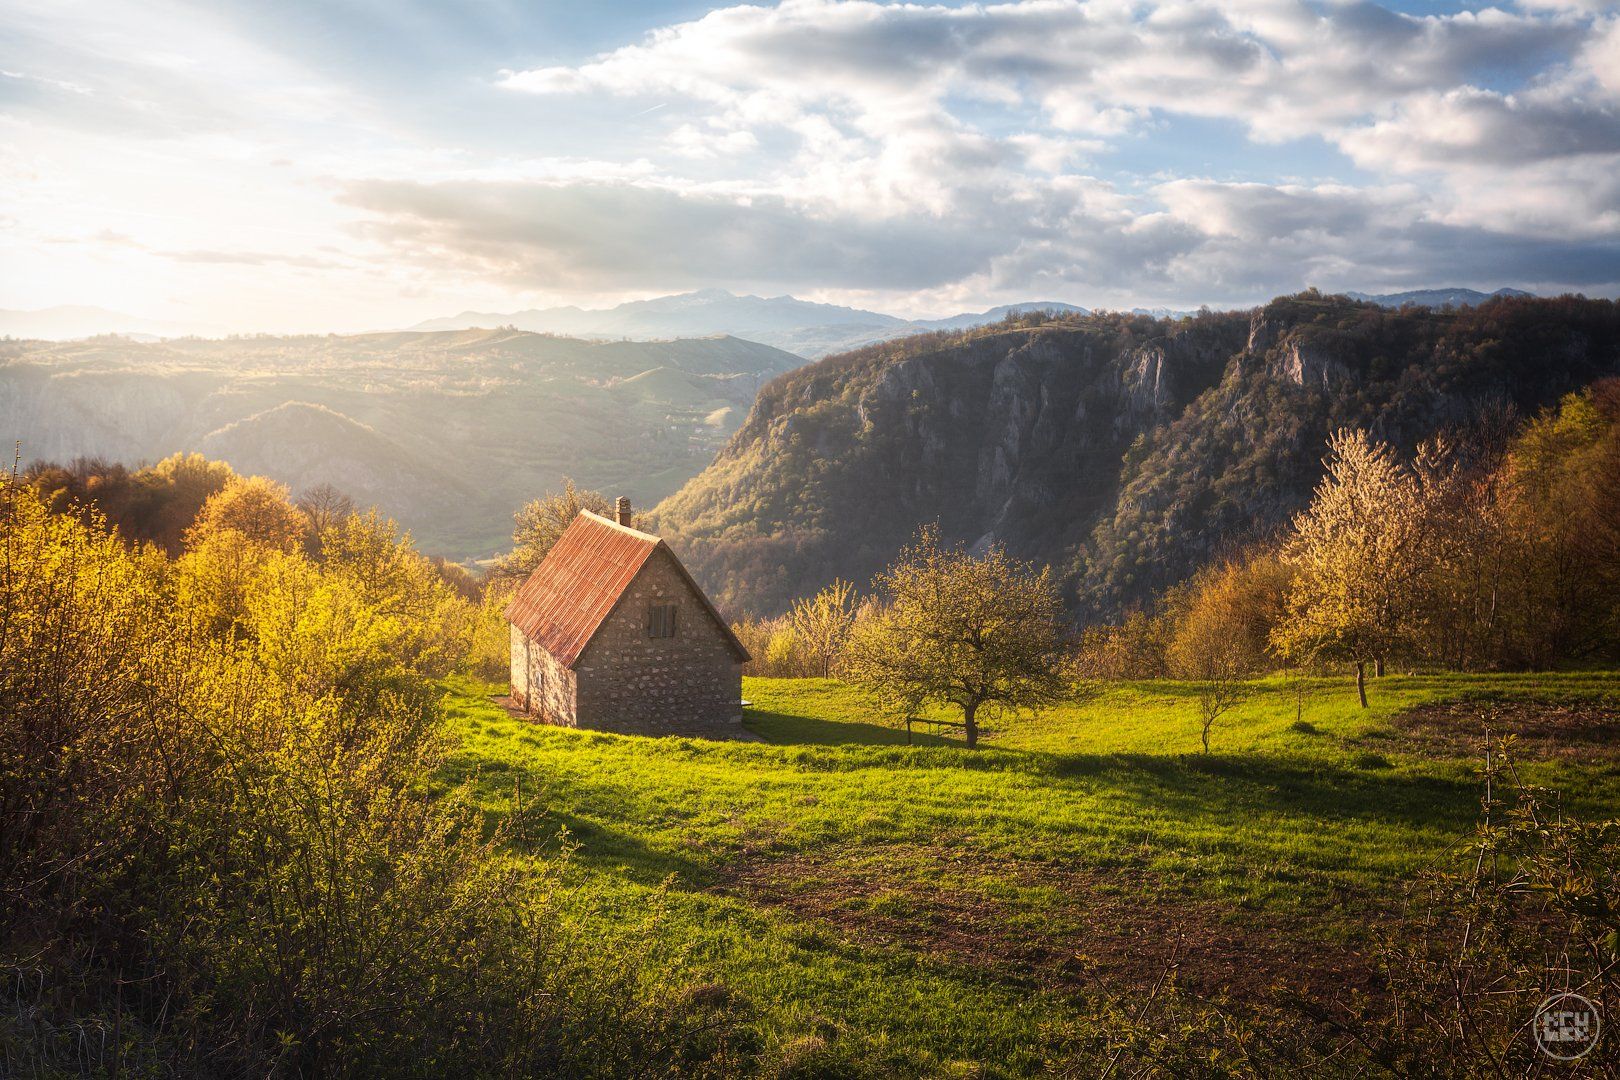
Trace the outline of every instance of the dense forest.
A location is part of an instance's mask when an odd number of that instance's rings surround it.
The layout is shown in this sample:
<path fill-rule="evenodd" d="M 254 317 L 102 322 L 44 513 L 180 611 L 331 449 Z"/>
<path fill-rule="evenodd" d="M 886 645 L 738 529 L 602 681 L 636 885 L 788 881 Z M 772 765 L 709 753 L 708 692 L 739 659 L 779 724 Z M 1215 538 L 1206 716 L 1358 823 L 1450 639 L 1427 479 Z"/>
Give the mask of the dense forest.
<path fill-rule="evenodd" d="M 708 469 L 657 507 L 652 519 L 686 556 L 701 581 L 734 610 L 772 616 L 839 576 L 863 584 L 893 559 L 920 522 L 937 521 L 946 541 L 1004 545 L 1014 556 L 1060 568 L 1067 607 L 1082 622 L 1106 621 L 1143 606 L 1208 562 L 1278 533 L 1308 501 L 1321 476 L 1328 437 L 1338 429 L 1360 429 L 1405 455 L 1437 434 L 1503 431 L 1620 367 L 1620 305 L 1604 300 L 1501 297 L 1472 309 L 1395 309 L 1306 291 L 1250 312 L 1205 313 L 1174 321 L 1132 315 L 1022 316 L 966 333 L 922 335 L 833 357 L 780 377 L 765 387 L 746 422 Z"/>
<path fill-rule="evenodd" d="M 1089 623 L 1072 642 L 1073 674 L 1084 680 L 1179 678 L 1201 687 L 1200 694 L 1225 694 L 1242 680 L 1284 670 L 1356 670 L 1364 708 L 1368 667 L 1381 676 L 1388 665 L 1431 671 L 1539 670 L 1620 660 L 1620 418 L 1620 378 L 1603 379 L 1516 425 L 1458 432 L 1424 441 L 1409 458 L 1362 430 L 1341 429 L 1326 441 L 1326 474 L 1305 508 L 1274 536 L 1225 553 L 1113 623 Z M 854 672 L 847 648 L 864 624 L 883 617 L 892 567 L 865 593 L 841 578 L 811 597 L 796 598 L 783 616 L 742 618 L 734 628 L 752 655 L 748 673 L 788 678 Z M 989 619 L 1005 620 L 1005 583 L 983 591 Z M 960 600 L 927 617 L 930 623 L 949 622 L 974 605 Z M 983 556 L 993 562 L 1003 556 L 994 544 Z"/>

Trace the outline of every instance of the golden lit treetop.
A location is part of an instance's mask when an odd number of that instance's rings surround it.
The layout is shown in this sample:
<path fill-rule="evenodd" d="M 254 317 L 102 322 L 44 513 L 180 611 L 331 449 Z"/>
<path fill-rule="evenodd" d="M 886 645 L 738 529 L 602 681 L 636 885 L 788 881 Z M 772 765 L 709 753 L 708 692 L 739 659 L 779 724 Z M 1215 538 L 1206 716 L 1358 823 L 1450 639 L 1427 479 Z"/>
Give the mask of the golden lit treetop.
<path fill-rule="evenodd" d="M 1043 707 L 1055 703 L 1066 689 L 1064 644 L 1060 632 L 1061 603 L 1049 568 L 1037 569 L 1010 559 L 998 545 L 978 556 L 942 544 L 936 527 L 927 525 L 891 568 L 876 578 L 882 604 L 856 624 L 842 662 L 846 674 L 882 706 L 907 715 L 932 704 L 949 704 L 961 710 L 968 746 L 977 745 L 979 716 Z"/>

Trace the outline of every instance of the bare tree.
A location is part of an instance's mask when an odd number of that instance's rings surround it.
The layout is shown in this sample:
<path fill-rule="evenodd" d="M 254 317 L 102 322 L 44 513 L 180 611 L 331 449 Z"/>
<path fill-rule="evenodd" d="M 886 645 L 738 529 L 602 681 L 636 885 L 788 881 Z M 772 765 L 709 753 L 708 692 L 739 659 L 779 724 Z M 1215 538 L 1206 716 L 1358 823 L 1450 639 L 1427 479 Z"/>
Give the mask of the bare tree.
<path fill-rule="evenodd" d="M 356 508 L 352 499 L 329 483 L 324 482 L 304 491 L 298 498 L 295 505 L 304 512 L 309 524 L 309 540 L 313 554 L 318 554 L 325 536 L 335 526 L 355 513 Z"/>

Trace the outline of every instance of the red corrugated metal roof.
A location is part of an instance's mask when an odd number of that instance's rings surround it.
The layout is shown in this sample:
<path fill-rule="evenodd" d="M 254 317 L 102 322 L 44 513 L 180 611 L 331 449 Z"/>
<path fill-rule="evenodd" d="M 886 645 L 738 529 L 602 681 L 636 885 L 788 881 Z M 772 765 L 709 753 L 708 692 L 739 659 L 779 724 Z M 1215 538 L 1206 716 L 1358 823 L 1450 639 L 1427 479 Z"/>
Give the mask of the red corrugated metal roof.
<path fill-rule="evenodd" d="M 505 611 L 507 620 L 571 669 L 614 606 L 651 557 L 663 544 L 658 538 L 618 524 L 589 511 L 582 511 L 564 532 L 543 561 L 518 590 Z M 676 558 L 677 568 L 721 628 L 742 661 L 749 656 L 710 602 Z"/>

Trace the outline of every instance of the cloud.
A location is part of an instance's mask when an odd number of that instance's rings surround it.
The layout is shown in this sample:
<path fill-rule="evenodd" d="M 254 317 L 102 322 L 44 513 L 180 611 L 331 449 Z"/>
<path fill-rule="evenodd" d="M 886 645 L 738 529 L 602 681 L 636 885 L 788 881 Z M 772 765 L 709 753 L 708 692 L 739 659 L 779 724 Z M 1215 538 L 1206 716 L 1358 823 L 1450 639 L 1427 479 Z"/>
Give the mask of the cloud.
<path fill-rule="evenodd" d="M 1454 85 L 1476 74 L 1521 70 L 1579 46 L 1587 27 L 1578 19 L 1507 13 L 1497 9 L 1424 17 L 1407 16 L 1363 0 L 1316 6 L 1295 0 L 1192 0 L 1139 7 L 1105 0 L 1053 0 L 984 6 L 881 5 L 854 0 L 790 0 L 778 6 L 729 8 L 655 33 L 647 43 L 622 47 L 579 66 L 503 72 L 499 83 L 510 90 L 546 95 L 675 95 L 758 115 L 796 116 L 809 107 L 827 107 L 881 127 L 936 109 L 951 96 L 1033 106 L 1057 129 L 1114 135 L 1139 126 L 1161 111 L 1239 120 L 1261 139 L 1294 137 L 1353 122 L 1400 95 Z"/>
<path fill-rule="evenodd" d="M 757 148 L 760 142 L 753 133 L 745 130 L 725 130 L 723 126 L 702 128 L 689 124 L 683 124 L 668 135 L 666 142 L 672 151 L 682 156 L 692 158 L 709 158 L 730 156 L 747 152 Z"/>
<path fill-rule="evenodd" d="M 308 269 L 326 269 L 348 265 L 342 260 L 303 254 L 293 254 L 243 250 L 222 250 L 195 249 L 156 252 L 159 256 L 179 262 L 212 265 L 229 265 L 262 266 L 276 265 Z"/>
<path fill-rule="evenodd" d="M 1368 190 L 1335 185 L 1308 187 L 1190 180 L 1169 182 L 1135 198 L 1097 181 L 1061 181 L 1022 204 L 978 207 L 947 228 L 926 215 L 870 219 L 811 210 L 775 196 L 741 196 L 634 185 L 390 182 L 355 185 L 345 198 L 376 216 L 365 232 L 410 260 L 447 265 L 521 287 L 666 289 L 711 284 L 804 291 L 835 283 L 839 289 L 900 293 L 948 292 L 965 283 L 981 294 L 1044 294 L 1043 289 L 1085 287 L 1093 297 L 1196 296 L 1211 302 L 1239 302 L 1312 284 L 1347 289 L 1373 283 L 1395 287 L 1474 277 L 1482 266 L 1496 279 L 1590 289 L 1620 286 L 1620 239 L 1571 242 L 1512 235 L 1439 220 L 1416 187 L 1400 185 Z"/>
<path fill-rule="evenodd" d="M 1620 230 L 1574 238 L 1515 234 L 1481 223 L 1451 223 L 1422 191 L 1407 184 L 1367 190 L 1331 185 L 1309 188 L 1178 180 L 1158 188 L 1173 216 L 1206 230 L 1205 239 L 1176 261 L 1171 273 L 1181 281 L 1218 281 L 1231 289 L 1266 290 L 1312 283 L 1331 288 L 1412 287 L 1444 281 L 1515 281 L 1546 288 L 1612 291 L 1620 284 Z"/>
<path fill-rule="evenodd" d="M 870 220 L 850 215 L 823 215 L 773 194 L 731 194 L 622 183 L 514 183 L 374 181 L 350 185 L 344 199 L 376 215 L 363 234 L 415 259 L 454 265 L 522 286 L 585 290 L 606 288 L 659 289 L 718 283 L 761 283 L 783 288 L 819 287 L 834 281 L 851 288 L 925 288 L 967 275 L 1017 239 L 983 229 L 969 236 L 920 214 Z"/>
<path fill-rule="evenodd" d="M 520 19 L 511 39 L 439 49 L 441 30 L 344 67 L 299 31 L 323 28 L 259 6 L 155 0 L 137 12 L 108 4 L 97 19 L 49 0 L 19 0 L 0 21 L 0 174 L 0 206 L 70 290 L 94 273 L 108 291 L 143 288 L 132 267 L 148 267 L 166 294 L 224 295 L 249 275 L 284 289 L 263 308 L 324 285 L 297 317 L 380 322 L 410 289 L 484 309 L 502 300 L 608 302 L 629 294 L 718 285 L 751 291 L 791 291 L 902 309 L 971 306 L 1036 297 L 1099 305 L 1246 303 L 1309 283 L 1331 288 L 1453 283 L 1620 290 L 1620 9 L 1598 0 L 1519 0 L 1504 6 L 1416 16 L 1367 0 L 1037 0 L 967 4 L 797 0 L 727 7 L 641 34 L 596 55 L 573 55 Z M 544 65 L 511 66 L 523 54 L 547 56 Z"/>
<path fill-rule="evenodd" d="M 1443 168 L 1451 164 L 1482 164 L 1510 166 L 1565 157 L 1620 154 L 1620 102 L 1585 100 L 1562 93 L 1536 92 L 1513 95 L 1466 87 L 1442 93 L 1415 96 L 1401 103 L 1390 117 L 1346 133 L 1340 143 L 1358 164 L 1396 171 Z"/>
<path fill-rule="evenodd" d="M 932 217 L 981 260 L 956 285 L 1016 291 L 1058 282 L 1086 289 L 1132 287 L 1196 297 L 1243 288 L 1294 287 L 1303 275 L 1352 282 L 1455 278 L 1463 267 L 1595 286 L 1620 281 L 1607 238 L 1620 236 L 1619 121 L 1611 60 L 1620 59 L 1620 32 L 1590 4 L 1412 16 L 1363 0 L 1190 0 L 1142 5 L 1103 0 L 1051 0 L 958 7 L 831 0 L 787 0 L 776 6 L 723 8 L 574 66 L 503 72 L 503 89 L 548 97 L 637 97 L 675 102 L 664 148 L 677 156 L 710 160 L 745 150 L 765 164 L 740 185 L 752 192 L 733 224 L 745 232 L 791 220 L 831 230 L 831 251 L 856 251 L 862 288 L 903 264 L 889 288 L 941 286 L 973 259 L 873 259 L 853 237 L 925 236 L 919 222 Z M 1145 189 L 1127 177 L 1075 176 L 1119 148 L 1154 139 L 1178 116 L 1237 123 L 1256 147 L 1321 137 L 1372 176 L 1240 183 L 1182 174 Z M 1591 239 L 1560 270 L 1551 254 L 1581 238 Z M 729 268 L 744 279 L 771 267 Z M 676 203 L 671 217 L 688 217 L 691 204 Z M 727 193 L 711 183 L 707 207 Z M 842 285 L 834 267 L 823 288 Z"/>

